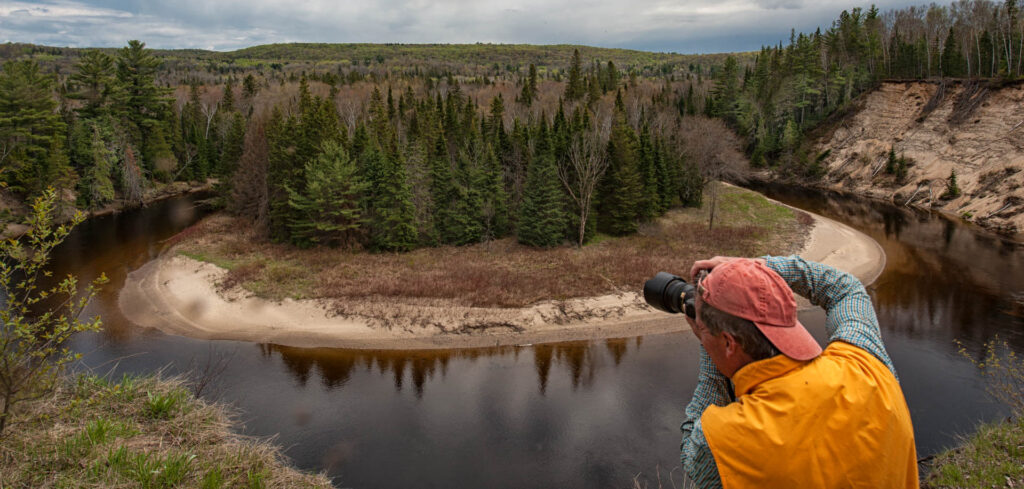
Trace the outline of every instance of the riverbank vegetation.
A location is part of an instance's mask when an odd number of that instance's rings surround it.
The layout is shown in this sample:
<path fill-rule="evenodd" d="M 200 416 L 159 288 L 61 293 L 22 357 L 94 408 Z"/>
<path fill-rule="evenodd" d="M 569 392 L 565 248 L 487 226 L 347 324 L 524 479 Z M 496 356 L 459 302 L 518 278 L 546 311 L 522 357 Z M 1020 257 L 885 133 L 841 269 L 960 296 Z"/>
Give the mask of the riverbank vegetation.
<path fill-rule="evenodd" d="M 1010 408 L 1010 417 L 1002 421 L 981 424 L 973 434 L 964 438 L 962 445 L 938 454 L 932 462 L 925 486 L 933 488 L 963 488 L 1018 487 L 1024 485 L 1024 360 L 1004 341 L 996 339 L 986 343 L 981 358 L 977 359 L 960 343 L 960 353 L 978 368 L 986 387 L 986 391 L 993 399 Z"/>
<path fill-rule="evenodd" d="M 0 439 L 0 486 L 44 488 L 68 487 L 91 488 L 124 487 L 154 488 L 191 487 L 203 488 L 332 487 L 325 476 L 302 473 L 288 466 L 277 448 L 266 442 L 232 433 L 233 422 L 226 407 L 196 399 L 183 381 L 153 377 L 123 377 L 115 381 L 93 375 L 81 375 L 63 379 L 56 390 L 44 397 L 24 405 L 11 420 L 11 427 Z"/>
<path fill-rule="evenodd" d="M 117 382 L 91 375 L 68 376 L 65 369 L 81 355 L 68 349 L 68 340 L 76 333 L 100 329 L 100 317 L 81 317 L 90 300 L 106 281 L 104 274 L 86 287 L 80 287 L 76 277 L 53 278 L 48 266 L 55 248 L 83 218 L 80 212 L 66 225 L 54 224 L 58 195 L 49 187 L 34 199 L 28 219 L 29 229 L 23 237 L 0 240 L 0 487 L 207 487 L 331 487 L 325 477 L 305 475 L 285 466 L 277 449 L 266 443 L 232 435 L 226 407 L 208 404 L 192 396 L 182 381 L 126 377 Z"/>
<path fill-rule="evenodd" d="M 625 289 L 632 290 L 659 270 L 671 270 L 684 275 L 686 265 L 699 258 L 726 253 L 742 256 L 799 251 L 806 237 L 810 216 L 772 202 L 756 193 L 736 187 L 721 188 L 717 226 L 707 230 L 707 208 L 676 209 L 640 227 L 636 234 L 622 237 L 599 234 L 583 249 L 568 247 L 543 250 L 521 245 L 508 238 L 473 245 L 432 247 L 401 254 L 370 253 L 322 247 L 306 251 L 270 241 L 235 218 L 224 214 L 213 216 L 180 233 L 170 241 L 178 253 L 229 269 L 220 286 L 226 289 L 237 286 L 260 297 L 277 300 L 285 298 L 350 298 L 383 297 L 446 299 L 467 306 L 496 307 L 523 307 L 542 300 L 597 296 Z"/>

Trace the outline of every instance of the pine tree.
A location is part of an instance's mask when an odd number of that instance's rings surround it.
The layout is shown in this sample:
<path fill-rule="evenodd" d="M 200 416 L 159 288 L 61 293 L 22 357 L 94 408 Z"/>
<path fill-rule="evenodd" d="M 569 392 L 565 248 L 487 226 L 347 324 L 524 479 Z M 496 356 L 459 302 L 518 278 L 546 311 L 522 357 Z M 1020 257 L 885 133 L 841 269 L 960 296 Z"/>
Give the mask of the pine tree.
<path fill-rule="evenodd" d="M 70 168 L 63 146 L 67 127 L 56 110 L 57 104 L 52 92 L 53 85 L 52 78 L 41 73 L 37 63 L 29 60 L 5 62 L 0 77 L 0 168 L 8 171 L 0 171 L 0 182 L 4 182 L 14 191 L 30 195 L 37 195 L 49 186 L 60 186 L 70 183 Z"/>
<path fill-rule="evenodd" d="M 74 66 L 74 72 L 70 77 L 71 81 L 76 85 L 76 89 L 69 97 L 83 101 L 83 105 L 77 111 L 81 117 L 97 117 L 104 111 L 114 83 L 114 78 L 113 74 L 114 62 L 113 58 L 98 50 L 89 50 L 84 53 L 81 58 Z"/>
<path fill-rule="evenodd" d="M 712 92 L 712 100 L 711 109 L 714 116 L 722 118 L 730 124 L 735 124 L 737 121 L 737 104 L 739 100 L 740 89 L 738 77 L 739 73 L 739 66 L 734 56 L 728 56 L 725 62 L 715 86 Z"/>
<path fill-rule="evenodd" d="M 136 40 L 130 40 L 128 45 L 120 50 L 116 62 L 116 70 L 117 88 L 111 96 L 114 111 L 118 118 L 122 120 L 128 133 L 130 143 L 137 148 L 145 148 L 151 129 L 167 118 L 170 101 L 167 97 L 169 90 L 157 86 L 155 82 L 155 73 L 161 62 L 151 54 L 150 50 L 145 49 L 145 44 Z M 143 166 L 148 170 L 152 170 L 153 161 L 147 160 L 144 155 Z"/>
<path fill-rule="evenodd" d="M 324 144 L 323 151 L 316 159 L 305 164 L 303 176 L 305 183 L 302 193 L 287 187 L 289 207 L 295 212 L 289 217 L 290 242 L 302 247 L 322 244 L 333 246 L 353 247 L 358 244 L 362 236 L 365 222 L 361 201 L 369 185 L 360 176 L 356 165 L 339 142 L 329 141 Z"/>

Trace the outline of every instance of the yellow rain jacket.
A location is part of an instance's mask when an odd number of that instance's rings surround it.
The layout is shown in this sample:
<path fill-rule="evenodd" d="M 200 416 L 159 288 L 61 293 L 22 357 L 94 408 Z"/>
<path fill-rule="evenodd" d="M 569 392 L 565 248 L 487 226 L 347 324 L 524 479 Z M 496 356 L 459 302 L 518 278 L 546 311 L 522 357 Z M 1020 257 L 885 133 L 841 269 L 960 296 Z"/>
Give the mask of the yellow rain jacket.
<path fill-rule="evenodd" d="M 905 400 L 895 377 L 885 365 L 865 350 L 841 341 L 834 341 L 815 359 L 804 363 L 779 355 L 746 365 L 733 375 L 737 401 L 725 406 L 709 406 L 700 417 L 703 431 L 725 489 L 752 488 L 918 488 L 917 460 L 911 420 Z"/>

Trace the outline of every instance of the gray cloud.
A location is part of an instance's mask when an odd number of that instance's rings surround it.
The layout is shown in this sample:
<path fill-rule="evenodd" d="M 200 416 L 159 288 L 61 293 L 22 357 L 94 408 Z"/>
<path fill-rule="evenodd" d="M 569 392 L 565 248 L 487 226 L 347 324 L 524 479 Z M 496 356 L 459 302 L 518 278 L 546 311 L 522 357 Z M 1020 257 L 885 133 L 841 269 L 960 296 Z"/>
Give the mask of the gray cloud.
<path fill-rule="evenodd" d="M 788 38 L 790 28 L 807 31 L 830 23 L 842 9 L 851 7 L 847 0 L 826 0 L 815 2 L 800 0 L 634 0 L 628 2 L 593 0 L 381 0 L 377 1 L 291 0 L 180 0 L 173 2 L 134 0 L 47 0 L 36 2 L 17 0 L 0 3 L 0 41 L 24 42 L 73 46 L 121 46 L 129 39 L 141 39 L 153 47 L 227 50 L 273 42 L 431 42 L 460 43 L 483 42 L 548 44 L 569 43 L 676 52 L 704 52 L 750 50 Z M 909 2 L 878 2 L 880 7 L 901 6 Z"/>

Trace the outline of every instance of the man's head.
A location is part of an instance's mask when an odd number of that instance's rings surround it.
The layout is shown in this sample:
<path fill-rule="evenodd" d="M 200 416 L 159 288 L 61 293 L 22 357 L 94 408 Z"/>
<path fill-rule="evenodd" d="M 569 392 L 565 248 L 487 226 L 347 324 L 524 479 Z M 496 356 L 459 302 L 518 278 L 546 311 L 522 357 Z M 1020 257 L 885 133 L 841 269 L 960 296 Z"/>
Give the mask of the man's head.
<path fill-rule="evenodd" d="M 782 353 L 797 360 L 810 360 L 821 353 L 821 348 L 796 318 L 796 304 L 792 291 L 779 275 L 759 261 L 748 259 L 736 259 L 716 266 L 699 284 L 696 303 L 697 315 L 695 333 L 720 371 L 730 377 L 746 364 Z"/>

